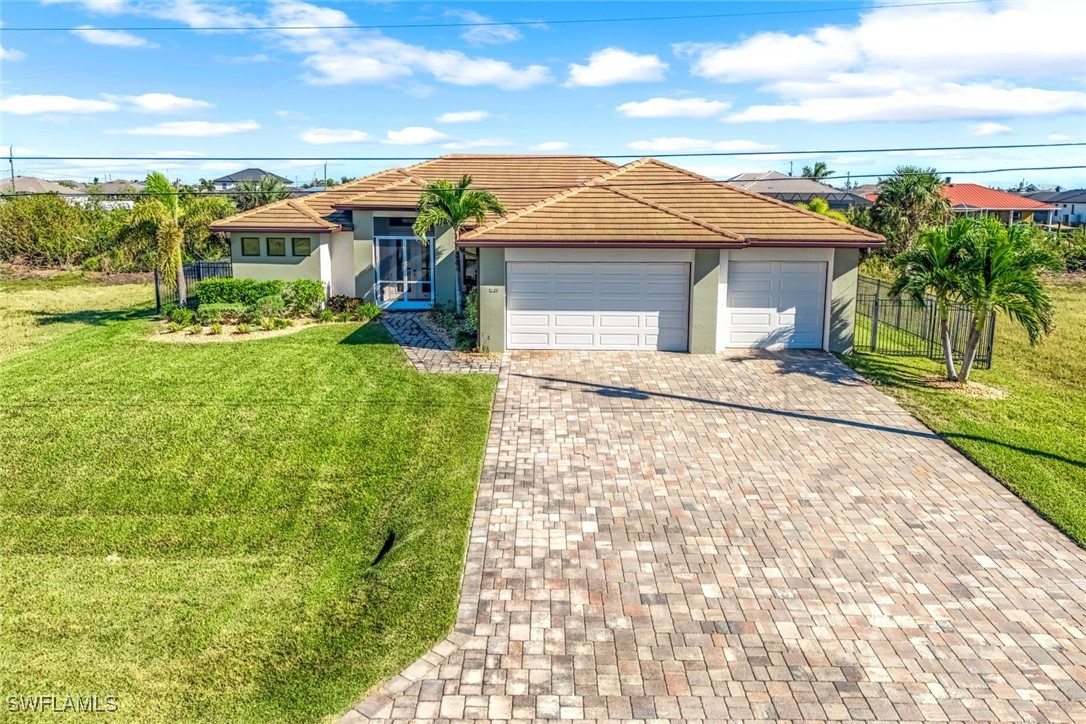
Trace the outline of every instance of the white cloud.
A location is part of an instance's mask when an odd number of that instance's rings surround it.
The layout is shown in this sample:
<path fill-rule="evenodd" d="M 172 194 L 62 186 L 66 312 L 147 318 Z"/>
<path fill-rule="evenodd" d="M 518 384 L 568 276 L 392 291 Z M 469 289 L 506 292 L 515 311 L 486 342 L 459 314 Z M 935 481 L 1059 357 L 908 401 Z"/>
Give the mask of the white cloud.
<path fill-rule="evenodd" d="M 532 149 L 547 152 L 554 152 L 567 150 L 571 148 L 571 144 L 564 141 L 548 141 L 537 144 Z"/>
<path fill-rule="evenodd" d="M 64 95 L 13 95 L 0 99 L 0 111 L 21 115 L 25 115 L 45 113 L 87 113 L 110 112 L 119 110 L 119 106 L 115 102 L 95 99 L 76 98 Z"/>
<path fill-rule="evenodd" d="M 859 58 L 859 53 L 846 32 L 838 28 L 820 28 L 810 35 L 792 36 L 782 33 L 771 32 L 761 33 L 737 44 L 687 43 L 676 44 L 673 49 L 678 55 L 692 59 L 691 72 L 696 75 L 724 82 L 739 82 L 785 78 L 819 78 L 832 69 L 848 66 Z"/>
<path fill-rule="evenodd" d="M 457 150 L 488 147 L 508 147 L 518 145 L 517 142 L 510 139 L 500 138 L 482 138 L 478 139 L 460 140 L 443 144 L 444 149 Z"/>
<path fill-rule="evenodd" d="M 273 113 L 278 117 L 286 119 L 301 120 L 309 120 L 309 116 L 301 112 L 286 110 L 277 110 Z"/>
<path fill-rule="evenodd" d="M 411 126 L 398 130 L 387 130 L 385 143 L 396 145 L 427 145 L 449 140 L 449 136 L 432 128 L 416 126 Z"/>
<path fill-rule="evenodd" d="M 1054 133 L 1048 135 L 1047 138 L 1048 141 L 1058 143 L 1071 141 L 1073 137 L 1063 134 Z"/>
<path fill-rule="evenodd" d="M 215 56 L 216 62 L 225 63 L 236 65 L 257 64 L 269 62 L 273 59 L 271 56 L 265 53 L 256 53 L 256 54 L 244 56 L 235 56 L 219 55 Z"/>
<path fill-rule="evenodd" d="M 752 106 L 726 117 L 729 122 L 765 122 L 795 120 L 822 123 L 858 121 L 924 121 L 950 119 L 970 120 L 997 117 L 1024 117 L 1086 111 L 1086 93 L 1077 91 L 1057 91 L 1032 88 L 1011 88 L 994 85 L 942 83 L 922 88 L 896 90 L 888 94 L 862 97 L 837 96 L 807 98 L 794 103 Z"/>
<path fill-rule="evenodd" d="M 627 117 L 646 118 L 673 118 L 677 117 L 700 118 L 706 118 L 718 115 L 730 107 L 729 103 L 701 98 L 694 98 L 674 99 L 659 97 L 654 97 L 642 102 L 628 102 L 618 106 L 617 110 Z"/>
<path fill-rule="evenodd" d="M 25 59 L 26 55 L 25 53 L 19 50 L 0 46 L 0 60 L 10 62 L 16 62 Z"/>
<path fill-rule="evenodd" d="M 489 113 L 482 110 L 473 110 L 469 111 L 447 112 L 440 115 L 435 120 L 442 123 L 452 123 L 471 122 L 483 120 L 489 117 Z"/>
<path fill-rule="evenodd" d="M 259 130 L 261 126 L 255 121 L 248 120 L 235 122 L 181 121 L 162 122 L 151 126 L 106 131 L 107 133 L 125 135 L 160 136 L 205 137 L 213 137 L 230 135 Z"/>
<path fill-rule="evenodd" d="M 714 141 L 682 137 L 659 137 L 648 140 L 639 140 L 626 144 L 629 148 L 643 152 L 666 153 L 683 153 L 719 151 L 724 152 L 736 152 L 772 150 L 775 146 L 742 139 L 719 141 Z"/>
<path fill-rule="evenodd" d="M 504 44 L 521 39 L 522 34 L 516 27 L 507 25 L 476 25 L 462 29 L 460 36 L 464 41 L 474 45 L 495 44 Z M 455 18 L 467 23 L 494 23 L 493 19 L 474 11 L 459 9 L 450 9 L 445 12 L 445 16 Z"/>
<path fill-rule="evenodd" d="M 112 101 L 122 101 L 128 104 L 132 110 L 153 113 L 183 113 L 211 109 L 215 105 L 206 101 L 183 97 L 168 93 L 147 93 L 140 95 L 130 95 L 116 96 L 107 94 L 102 97 Z"/>
<path fill-rule="evenodd" d="M 1008 133 L 1013 132 L 1010 127 L 1002 124 L 991 122 L 984 122 L 970 125 L 970 135 L 978 137 L 983 137 Z"/>
<path fill-rule="evenodd" d="M 143 38 L 123 30 L 112 30 L 96 29 L 92 26 L 86 25 L 70 31 L 85 41 L 94 45 L 129 48 L 156 48 L 160 46 Z"/>
<path fill-rule="evenodd" d="M 352 129 L 311 128 L 299 135 L 300 139 L 308 143 L 315 144 L 354 143 L 364 142 L 370 139 L 369 135 L 363 131 Z"/>
<path fill-rule="evenodd" d="M 569 64 L 569 76 L 566 85 L 570 87 L 599 87 L 628 82 L 649 82 L 662 80 L 668 65 L 655 55 L 633 53 L 614 46 L 596 52 L 589 56 L 587 64 Z"/>

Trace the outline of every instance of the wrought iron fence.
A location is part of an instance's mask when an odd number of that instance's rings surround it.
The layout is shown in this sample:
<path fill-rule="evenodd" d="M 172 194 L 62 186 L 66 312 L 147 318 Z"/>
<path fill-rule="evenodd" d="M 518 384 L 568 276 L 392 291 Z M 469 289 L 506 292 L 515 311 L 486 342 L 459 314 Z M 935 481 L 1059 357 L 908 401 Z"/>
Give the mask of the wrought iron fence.
<path fill-rule="evenodd" d="M 891 355 L 924 357 L 942 360 L 943 352 L 934 297 L 928 294 L 923 307 L 917 306 L 912 299 L 891 296 L 889 283 L 875 278 L 860 276 L 858 280 L 855 348 Z M 970 329 L 972 311 L 964 305 L 951 303 L 949 307 L 949 323 L 953 354 L 958 359 L 962 358 Z M 991 368 L 995 329 L 995 316 L 994 311 L 985 323 L 974 364 L 979 368 Z"/>
<path fill-rule="evenodd" d="M 204 279 L 223 277 L 232 277 L 232 263 L 230 259 L 202 260 L 187 263 L 183 265 L 188 300 L 186 304 L 191 305 L 194 299 L 194 288 L 196 283 Z M 165 285 L 156 269 L 154 277 L 156 300 L 156 308 L 160 313 L 163 305 L 172 304 L 177 304 L 179 299 L 176 285 Z"/>

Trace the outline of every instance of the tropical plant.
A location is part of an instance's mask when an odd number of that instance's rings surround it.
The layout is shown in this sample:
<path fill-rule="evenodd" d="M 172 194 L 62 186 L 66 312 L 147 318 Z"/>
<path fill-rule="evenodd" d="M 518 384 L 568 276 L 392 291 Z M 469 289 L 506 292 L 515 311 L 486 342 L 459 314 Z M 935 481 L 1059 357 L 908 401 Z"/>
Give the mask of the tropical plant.
<path fill-rule="evenodd" d="M 941 226 L 949 223 L 953 215 L 949 200 L 942 194 L 943 182 L 934 169 L 923 169 L 911 166 L 899 166 L 891 177 L 880 179 L 879 196 L 870 212 L 874 226 L 887 238 L 887 252 L 894 253 L 910 248 L 917 239 L 921 229 L 931 226 Z"/>
<path fill-rule="evenodd" d="M 1052 304 L 1041 278 L 1041 271 L 1058 271 L 1061 266 L 1059 260 L 1039 243 L 1037 230 L 1026 224 L 1003 225 L 997 218 L 974 219 L 976 232 L 963 237 L 963 272 L 960 277 L 958 296 L 972 310 L 969 332 L 964 351 L 959 380 L 967 383 L 986 321 L 995 310 L 1001 312 L 1024 328 L 1031 345 L 1035 345 L 1052 330 Z"/>
<path fill-rule="evenodd" d="M 270 177 L 263 177 L 258 180 L 245 180 L 238 183 L 234 188 L 234 199 L 239 209 L 248 210 L 290 198 L 291 192 L 288 186 L 280 180 Z"/>
<path fill-rule="evenodd" d="M 418 203 L 418 214 L 412 229 L 416 236 L 423 244 L 428 243 L 428 233 L 440 227 L 448 227 L 453 231 L 454 242 L 458 240 L 463 228 L 470 223 L 482 224 L 491 213 L 504 216 L 507 210 L 494 194 L 485 190 L 471 188 L 472 180 L 471 175 L 463 175 L 457 183 L 442 179 L 429 182 L 421 194 Z M 461 251 L 455 254 L 457 268 L 455 290 L 456 309 L 459 313 L 461 307 L 462 281 L 461 277 L 462 261 Z"/>
<path fill-rule="evenodd" d="M 849 222 L 849 216 L 844 212 L 831 209 L 827 200 L 820 197 L 815 197 L 810 202 L 802 203 L 797 203 L 796 206 L 835 220 L 847 223 Z"/>
<path fill-rule="evenodd" d="M 951 300 L 958 295 L 961 272 L 959 266 L 962 250 L 965 246 L 963 237 L 975 231 L 975 218 L 962 218 L 950 227 L 935 227 L 927 229 L 921 234 L 916 244 L 893 259 L 891 265 L 897 276 L 890 289 L 891 295 L 896 296 L 904 294 L 920 308 L 926 307 L 926 298 L 929 293 L 934 297 L 947 376 L 948 380 L 958 380 L 958 373 L 955 366 L 949 320 L 949 307 Z"/>
<path fill-rule="evenodd" d="M 214 221 L 236 211 L 227 199 L 210 196 L 186 196 L 183 201 L 174 185 L 160 172 L 152 172 L 147 176 L 142 198 L 134 207 L 121 234 L 130 243 L 141 247 L 150 243 L 155 250 L 156 266 L 166 286 L 177 289 L 179 304 L 187 304 L 187 293 L 183 270 L 186 241 L 194 245 L 206 241 L 211 234 L 207 227 Z"/>
<path fill-rule="evenodd" d="M 829 168 L 827 162 L 819 161 L 810 166 L 804 166 L 801 173 L 801 177 L 821 182 L 828 177 L 832 176 L 834 171 Z"/>

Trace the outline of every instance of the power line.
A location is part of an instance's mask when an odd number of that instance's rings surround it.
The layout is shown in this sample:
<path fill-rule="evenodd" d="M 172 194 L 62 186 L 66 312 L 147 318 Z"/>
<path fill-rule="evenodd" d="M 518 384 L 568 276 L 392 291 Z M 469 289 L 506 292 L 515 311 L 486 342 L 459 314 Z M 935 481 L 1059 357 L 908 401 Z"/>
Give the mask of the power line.
<path fill-rule="evenodd" d="M 819 150 L 778 150 L 689 152 L 650 154 L 655 158 L 740 157 L 855 154 L 870 153 L 899 153 L 924 151 L 997 150 L 1072 147 L 1086 146 L 1086 142 L 1063 142 L 1059 143 L 901 147 Z M 278 156 L 96 156 L 25 155 L 14 157 L 20 161 L 155 161 L 159 162 L 260 161 L 321 163 L 327 161 L 422 161 L 433 160 L 435 156 L 326 156 L 312 157 Z M 595 158 L 622 159 L 644 158 L 647 154 L 591 154 Z M 552 157 L 561 158 L 563 154 L 556 154 Z"/>
<path fill-rule="evenodd" d="M 562 191 L 579 187 L 604 188 L 656 188 L 674 186 L 715 185 L 727 183 L 723 180 L 706 178 L 677 181 L 612 182 L 577 184 L 499 185 L 473 185 L 473 189 L 493 191 L 534 190 L 547 190 Z M 1062 165 L 1054 166 L 1011 167 L 984 169 L 936 171 L 938 176 L 956 176 L 1028 171 L 1077 170 L 1086 169 L 1086 165 Z M 90 197 L 131 197 L 158 196 L 154 193 L 137 191 L 132 193 L 112 192 L 80 192 L 62 195 L 56 192 L 33 192 L 0 194 L 0 198 L 7 198 L 15 196 L 33 196 L 48 195 Z M 920 171 L 914 174 L 897 174 L 897 172 L 888 172 L 873 174 L 841 174 L 822 177 L 822 181 L 846 179 L 869 178 L 884 178 L 896 175 L 919 175 L 927 172 Z M 253 192 L 238 190 L 222 190 L 220 191 L 193 191 L 193 195 L 210 196 L 252 195 Z M 288 198 L 305 198 L 306 194 L 292 195 Z M 339 187 L 334 186 L 325 190 L 334 190 Z"/>
<path fill-rule="evenodd" d="M 593 24 L 718 19 L 828 13 L 871 9 L 872 5 L 851 5 L 830 8 L 678 15 L 626 17 L 470 22 L 370 24 L 332 25 L 247 25 L 194 27 L 190 26 L 117 26 L 86 28 L 80 27 L 42 26 L 4 26 L 4 32 L 64 32 L 87 30 L 142 32 L 177 31 L 256 31 L 279 30 L 372 30 L 454 28 Z M 988 0 L 942 0 L 935 2 L 921 2 L 879 5 L 878 8 L 902 8 L 948 6 L 981 4 Z"/>

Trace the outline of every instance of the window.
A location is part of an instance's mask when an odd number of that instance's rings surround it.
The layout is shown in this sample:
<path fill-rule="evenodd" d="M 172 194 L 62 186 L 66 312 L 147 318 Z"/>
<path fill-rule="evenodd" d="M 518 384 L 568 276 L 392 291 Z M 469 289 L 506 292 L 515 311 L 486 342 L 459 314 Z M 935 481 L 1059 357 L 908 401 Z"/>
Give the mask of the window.
<path fill-rule="evenodd" d="M 286 247 L 285 238 L 267 238 L 267 252 L 268 256 L 285 256 L 286 252 Z"/>
<path fill-rule="evenodd" d="M 242 256 L 260 256 L 260 239 L 255 237 L 243 237 L 241 240 L 241 252 Z"/>
<path fill-rule="evenodd" d="M 292 238 L 292 252 L 293 256 L 308 256 L 312 250 L 310 238 Z"/>

